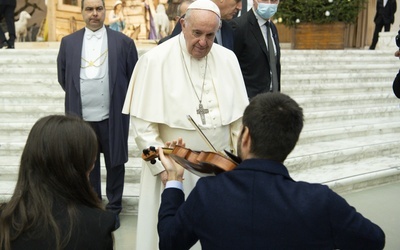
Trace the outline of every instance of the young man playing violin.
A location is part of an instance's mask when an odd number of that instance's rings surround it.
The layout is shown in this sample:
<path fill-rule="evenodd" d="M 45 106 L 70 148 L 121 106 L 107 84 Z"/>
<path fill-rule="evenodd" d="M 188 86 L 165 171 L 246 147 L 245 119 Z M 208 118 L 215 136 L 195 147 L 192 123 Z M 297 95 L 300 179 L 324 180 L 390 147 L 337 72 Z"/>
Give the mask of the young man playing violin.
<path fill-rule="evenodd" d="M 292 179 L 283 163 L 296 144 L 303 126 L 303 112 L 301 107 L 287 95 L 276 93 L 264 93 L 253 98 L 243 114 L 243 128 L 238 140 L 238 155 L 243 160 L 235 169 L 210 177 L 201 177 L 185 202 L 182 187 L 183 168 L 177 164 L 160 150 L 160 159 L 168 174 L 168 180 L 162 198 L 159 214 L 158 231 L 160 240 L 159 245 L 161 250 L 170 250 L 188 249 L 199 240 L 203 250 L 214 249 L 222 250 L 227 249 L 376 249 L 383 249 L 385 242 L 385 235 L 381 228 L 361 215 L 341 197 L 326 186 L 298 181 Z M 166 146 L 185 145 L 181 139 L 167 144 Z"/>

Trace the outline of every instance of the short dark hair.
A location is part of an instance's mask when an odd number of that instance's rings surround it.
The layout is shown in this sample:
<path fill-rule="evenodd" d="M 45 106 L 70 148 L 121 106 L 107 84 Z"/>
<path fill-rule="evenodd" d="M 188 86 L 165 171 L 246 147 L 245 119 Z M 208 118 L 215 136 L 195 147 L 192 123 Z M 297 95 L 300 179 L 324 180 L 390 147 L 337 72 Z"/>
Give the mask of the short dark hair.
<path fill-rule="evenodd" d="M 263 93 L 254 97 L 244 111 L 243 119 L 243 127 L 248 127 L 252 143 L 250 151 L 258 158 L 263 158 L 283 162 L 291 151 L 293 150 L 299 138 L 303 125 L 304 120 L 302 108 L 291 98 L 287 95 L 280 93 Z"/>

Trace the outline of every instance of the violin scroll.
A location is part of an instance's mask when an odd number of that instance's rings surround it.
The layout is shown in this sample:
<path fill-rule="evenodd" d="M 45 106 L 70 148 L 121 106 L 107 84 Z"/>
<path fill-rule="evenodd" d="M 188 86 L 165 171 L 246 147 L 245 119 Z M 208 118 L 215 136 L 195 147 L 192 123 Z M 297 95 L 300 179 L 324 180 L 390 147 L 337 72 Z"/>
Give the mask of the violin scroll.
<path fill-rule="evenodd" d="M 156 159 L 159 158 L 159 155 L 156 148 L 157 147 L 151 146 L 149 148 L 145 149 L 142 150 L 142 159 L 146 161 L 150 161 L 151 164 L 155 164 L 156 163 Z M 172 148 L 162 148 L 164 154 L 171 154 L 173 150 Z"/>

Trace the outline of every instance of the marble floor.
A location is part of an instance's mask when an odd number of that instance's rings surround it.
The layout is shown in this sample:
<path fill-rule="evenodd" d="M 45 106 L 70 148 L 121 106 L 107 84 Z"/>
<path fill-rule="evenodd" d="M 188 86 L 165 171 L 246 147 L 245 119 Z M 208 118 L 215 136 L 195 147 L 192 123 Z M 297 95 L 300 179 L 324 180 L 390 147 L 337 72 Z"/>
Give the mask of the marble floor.
<path fill-rule="evenodd" d="M 135 245 L 136 239 L 136 233 L 137 215 L 120 215 L 120 219 L 121 225 L 119 229 L 114 233 L 115 243 L 115 250 L 134 250 L 136 249 Z"/>
<path fill-rule="evenodd" d="M 342 195 L 347 200 L 349 204 L 353 206 L 361 213 L 372 221 L 380 226 L 384 231 L 386 235 L 386 245 L 385 250 L 396 250 L 400 249 L 400 237 L 398 237 L 400 230 L 400 182 L 388 184 Z M 121 226 L 115 233 L 115 244 L 116 250 L 135 250 L 136 231 L 137 215 L 121 215 Z"/>

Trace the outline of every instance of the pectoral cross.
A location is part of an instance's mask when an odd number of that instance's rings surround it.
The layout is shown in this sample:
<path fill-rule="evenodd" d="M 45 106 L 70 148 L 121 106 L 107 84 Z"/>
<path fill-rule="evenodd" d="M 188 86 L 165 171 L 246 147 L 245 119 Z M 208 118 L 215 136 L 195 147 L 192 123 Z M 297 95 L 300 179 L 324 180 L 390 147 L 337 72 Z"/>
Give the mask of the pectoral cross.
<path fill-rule="evenodd" d="M 195 110 L 197 111 L 197 114 L 199 114 L 201 118 L 203 126 L 204 125 L 206 124 L 205 115 L 205 114 L 209 113 L 209 110 L 208 109 L 204 109 L 203 105 L 201 104 L 203 103 L 199 103 L 199 109 Z"/>

